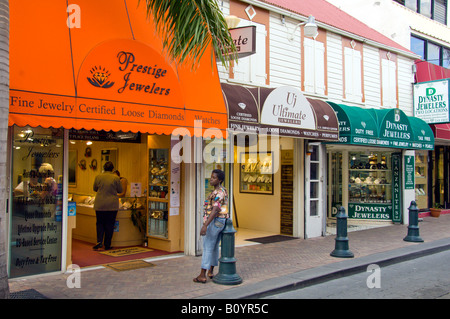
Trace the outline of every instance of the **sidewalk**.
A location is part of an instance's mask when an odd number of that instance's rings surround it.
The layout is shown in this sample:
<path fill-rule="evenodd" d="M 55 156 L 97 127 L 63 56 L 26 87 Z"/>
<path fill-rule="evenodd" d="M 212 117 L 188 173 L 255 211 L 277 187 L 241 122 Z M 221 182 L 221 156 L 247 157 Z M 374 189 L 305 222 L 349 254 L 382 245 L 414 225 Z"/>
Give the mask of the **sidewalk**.
<path fill-rule="evenodd" d="M 218 285 L 209 280 L 207 284 L 194 283 L 192 279 L 198 275 L 201 261 L 201 257 L 183 256 L 174 256 L 170 258 L 148 260 L 154 267 L 119 272 L 107 268 L 97 269 L 83 269 L 81 273 L 81 288 L 67 288 L 66 281 L 69 274 L 47 275 L 17 280 L 10 280 L 10 293 L 16 293 L 33 289 L 39 294 L 51 299 L 92 299 L 96 298 L 137 299 L 172 299 L 211 298 L 220 299 L 256 298 L 270 292 L 308 285 L 359 271 L 366 271 L 367 265 L 374 263 L 380 266 L 444 250 L 450 249 L 450 213 L 437 218 L 425 217 L 419 224 L 420 234 L 425 243 L 414 243 L 402 241 L 407 234 L 407 225 L 395 225 L 352 232 L 348 233 L 350 249 L 356 257 L 349 259 L 337 258 L 329 256 L 335 245 L 335 235 L 309 239 L 298 239 L 269 244 L 262 244 L 236 247 L 235 251 L 237 272 L 243 280 L 242 284 L 234 286 Z"/>

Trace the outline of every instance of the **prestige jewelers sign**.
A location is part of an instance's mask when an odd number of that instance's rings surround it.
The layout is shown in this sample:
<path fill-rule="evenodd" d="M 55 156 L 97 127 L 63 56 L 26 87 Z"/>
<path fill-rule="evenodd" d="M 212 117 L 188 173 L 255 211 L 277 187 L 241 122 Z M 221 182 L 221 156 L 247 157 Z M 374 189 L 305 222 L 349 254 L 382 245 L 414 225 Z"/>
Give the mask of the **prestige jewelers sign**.
<path fill-rule="evenodd" d="M 449 111 L 449 85 L 450 79 L 443 80 L 433 81 L 428 82 L 418 83 L 414 85 L 414 116 L 423 120 L 429 124 L 442 123 L 446 123 L 450 122 Z"/>
<path fill-rule="evenodd" d="M 191 117 L 185 109 L 182 90 L 176 72 L 161 54 L 145 44 L 138 41 L 123 39 L 105 41 L 93 48 L 85 57 L 77 75 L 75 96 L 40 94 L 24 91 L 15 91 L 10 94 L 10 112 L 42 118 L 59 118 L 62 126 L 75 127 L 83 126 L 89 129 L 101 122 L 106 123 L 109 129 L 117 131 L 123 130 L 127 132 L 131 124 L 135 131 L 148 132 L 148 125 L 161 125 L 167 128 L 167 132 L 171 132 L 175 127 L 186 127 L 187 119 Z"/>

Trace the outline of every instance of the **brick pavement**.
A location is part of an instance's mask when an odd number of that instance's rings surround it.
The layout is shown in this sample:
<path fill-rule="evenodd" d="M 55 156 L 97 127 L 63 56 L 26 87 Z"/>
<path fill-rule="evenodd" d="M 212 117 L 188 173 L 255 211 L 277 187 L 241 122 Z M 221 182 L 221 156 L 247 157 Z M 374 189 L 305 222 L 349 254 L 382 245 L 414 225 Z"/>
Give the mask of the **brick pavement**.
<path fill-rule="evenodd" d="M 176 258 L 151 261 L 155 267 L 118 272 L 106 268 L 81 272 L 81 288 L 68 288 L 66 284 L 67 274 L 47 275 L 17 280 L 10 280 L 10 291 L 15 292 L 33 288 L 49 298 L 56 299 L 77 298 L 82 299 L 105 298 L 132 299 L 136 298 L 165 299 L 175 298 L 184 299 L 199 297 L 237 287 L 214 284 L 211 280 L 206 284 L 193 283 L 192 279 L 198 275 L 201 261 L 200 257 L 186 256 Z M 244 281 L 240 286 L 252 284 L 276 277 L 290 274 L 303 270 L 342 261 L 343 259 L 329 256 L 335 245 L 335 235 L 331 236 L 308 239 L 298 239 L 276 243 L 236 247 L 235 252 L 237 260 L 237 272 Z M 350 250 L 354 253 L 355 258 L 419 244 L 402 241 L 407 233 L 407 225 L 394 225 L 385 227 L 375 228 L 348 233 Z M 426 242 L 434 241 L 445 238 L 450 238 L 450 214 L 442 215 L 438 218 L 426 217 L 419 223 L 420 235 Z"/>

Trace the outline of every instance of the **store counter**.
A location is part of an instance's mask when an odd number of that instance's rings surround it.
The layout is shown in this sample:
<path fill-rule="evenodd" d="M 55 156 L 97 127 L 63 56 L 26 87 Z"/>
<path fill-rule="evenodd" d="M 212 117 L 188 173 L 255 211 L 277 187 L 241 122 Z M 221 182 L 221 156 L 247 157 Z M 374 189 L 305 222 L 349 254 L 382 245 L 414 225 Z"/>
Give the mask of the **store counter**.
<path fill-rule="evenodd" d="M 124 204 L 118 212 L 116 219 L 116 223 L 112 240 L 112 247 L 123 247 L 143 244 L 145 237 L 133 223 L 131 217 L 131 211 L 130 207 L 134 198 L 122 198 L 121 200 Z M 97 242 L 96 235 L 96 216 L 95 211 L 93 208 L 93 202 L 91 196 L 81 195 L 73 195 L 72 201 L 77 202 L 76 213 L 76 228 L 73 229 L 73 238 L 76 239 L 94 244 Z M 139 209 L 145 210 L 145 205 L 142 205 Z"/>

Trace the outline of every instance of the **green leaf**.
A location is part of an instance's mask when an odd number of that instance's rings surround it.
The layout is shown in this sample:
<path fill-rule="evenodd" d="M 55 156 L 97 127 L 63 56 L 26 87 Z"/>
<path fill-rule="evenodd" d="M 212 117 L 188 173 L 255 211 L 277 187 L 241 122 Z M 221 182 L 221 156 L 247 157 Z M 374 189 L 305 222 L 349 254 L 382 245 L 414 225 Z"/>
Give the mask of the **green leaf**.
<path fill-rule="evenodd" d="M 208 46 L 212 43 L 213 51 L 210 62 L 214 63 L 214 54 L 221 63 L 228 69 L 230 60 L 237 60 L 237 51 L 228 28 L 224 17 L 216 1 L 216 0 L 144 0 L 145 8 L 148 17 L 152 17 L 156 25 L 156 29 L 163 40 L 163 47 L 172 59 L 178 63 L 182 64 L 189 60 L 193 62 L 190 68 L 195 68 L 203 56 Z M 222 50 L 222 48 L 228 48 L 228 50 Z"/>

